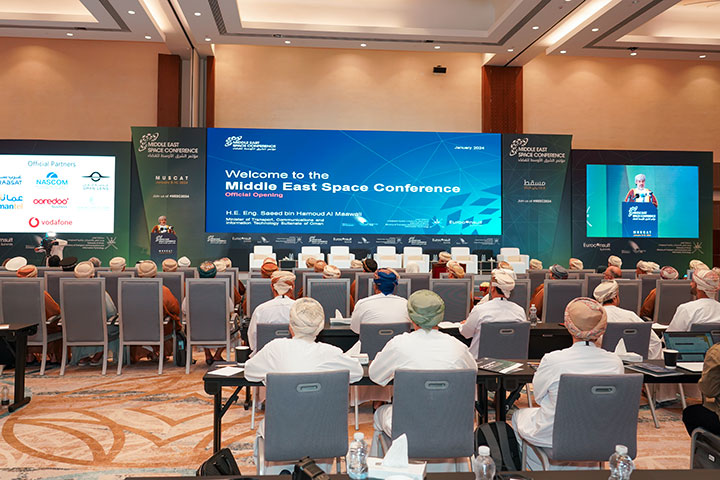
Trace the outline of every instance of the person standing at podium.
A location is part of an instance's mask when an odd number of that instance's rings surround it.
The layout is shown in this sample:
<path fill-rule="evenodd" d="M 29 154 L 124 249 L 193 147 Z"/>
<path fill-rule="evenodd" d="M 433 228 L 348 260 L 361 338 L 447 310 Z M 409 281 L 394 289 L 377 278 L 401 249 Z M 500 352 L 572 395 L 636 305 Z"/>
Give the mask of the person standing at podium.
<path fill-rule="evenodd" d="M 627 202 L 652 203 L 656 207 L 659 205 L 653 192 L 645 187 L 646 176 L 642 173 L 635 176 L 635 185 L 637 186 L 629 191 L 624 201 Z"/>
<path fill-rule="evenodd" d="M 158 219 L 158 224 L 153 227 L 151 233 L 168 233 L 175 234 L 174 228 L 170 225 L 167 224 L 167 220 L 166 216 L 162 215 Z"/>

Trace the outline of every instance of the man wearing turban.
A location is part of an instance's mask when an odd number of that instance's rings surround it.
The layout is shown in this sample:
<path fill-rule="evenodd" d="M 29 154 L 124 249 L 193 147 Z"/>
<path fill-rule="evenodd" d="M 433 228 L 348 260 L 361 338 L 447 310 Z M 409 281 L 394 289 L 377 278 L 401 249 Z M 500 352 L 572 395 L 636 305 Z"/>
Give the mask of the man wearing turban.
<path fill-rule="evenodd" d="M 569 261 L 569 269 L 572 270 L 581 270 L 585 267 L 582 261 L 576 258 L 570 258 Z"/>
<path fill-rule="evenodd" d="M 452 260 L 446 263 L 446 267 L 449 278 L 461 279 L 465 277 L 465 271 L 463 267 L 456 261 Z"/>
<path fill-rule="evenodd" d="M 125 258 L 121 257 L 115 257 L 110 260 L 109 265 L 110 271 L 117 273 L 124 271 L 126 267 L 126 262 Z"/>
<path fill-rule="evenodd" d="M 642 319 L 634 312 L 619 307 L 619 285 L 615 280 L 604 281 L 595 288 L 593 295 L 596 300 L 603 305 L 607 315 L 607 323 L 644 323 Z M 662 359 L 662 343 L 655 333 L 651 331 L 649 344 L 648 359 Z M 611 345 L 610 348 L 614 350 L 615 346 Z"/>
<path fill-rule="evenodd" d="M 595 300 L 584 297 L 573 299 L 566 307 L 564 317 L 564 324 L 572 337 L 574 343 L 571 347 L 551 352 L 544 355 L 533 378 L 533 390 L 539 408 L 524 408 L 517 411 L 512 418 L 513 428 L 518 435 L 518 442 L 522 445 L 522 438 L 537 446 L 552 448 L 553 427 L 560 377 L 564 374 L 613 375 L 624 374 L 624 366 L 619 357 L 613 353 L 600 348 L 597 344 L 605 331 L 607 323 L 607 315 L 604 308 Z M 528 466 L 531 471 L 541 468 L 539 460 L 532 450 L 528 448 Z"/>
<path fill-rule="evenodd" d="M 479 357 L 479 344 L 481 325 L 488 322 L 522 322 L 527 321 L 524 309 L 515 303 L 507 300 L 515 286 L 515 280 L 506 270 L 496 269 L 491 273 L 490 300 L 484 303 L 480 303 L 473 308 L 466 320 L 462 322 L 459 332 L 466 338 L 471 338 L 470 352 L 477 358 Z"/>
<path fill-rule="evenodd" d="M 216 273 L 226 272 L 228 266 L 227 262 L 223 259 L 218 259 L 213 262 L 216 269 Z M 230 285 L 233 290 L 233 295 L 234 305 L 242 305 L 242 297 L 236 285 Z"/>
<path fill-rule="evenodd" d="M 328 266 L 326 262 L 322 260 L 315 260 L 312 267 L 314 273 L 318 273 L 323 274 L 326 266 Z M 298 299 L 304 296 L 303 286 L 301 285 L 297 292 L 295 298 Z"/>
<path fill-rule="evenodd" d="M 653 288 L 644 300 L 640 312 L 640 317 L 653 319 L 656 300 L 656 288 Z M 660 271 L 660 278 L 666 280 L 678 280 L 679 274 L 677 270 L 671 266 L 665 266 Z"/>
<path fill-rule="evenodd" d="M 544 300 L 544 283 L 538 286 L 535 290 L 531 299 L 531 305 L 534 304 L 537 310 L 537 315 L 540 319 L 542 315 L 543 304 Z M 567 270 L 563 267 L 556 264 L 550 267 L 550 279 L 568 279 L 568 274 Z"/>
<path fill-rule="evenodd" d="M 374 273 L 378 268 L 377 262 L 371 258 L 367 258 L 362 260 L 362 268 L 365 273 Z M 350 307 L 351 311 L 354 310 L 356 299 L 355 300 L 356 282 L 356 278 L 351 282 L 350 291 Z"/>
<path fill-rule="evenodd" d="M 639 279 L 641 275 L 650 274 L 654 271 L 657 264 L 650 262 L 641 260 L 636 263 L 636 274 Z"/>
<path fill-rule="evenodd" d="M 248 339 L 250 348 L 253 353 L 257 350 L 257 324 L 289 324 L 290 309 L 295 302 L 291 295 L 294 288 L 295 280 L 295 275 L 287 271 L 275 271 L 271 278 L 271 283 L 273 298 L 257 306 L 252 315 L 248 328 Z"/>
<path fill-rule="evenodd" d="M 313 298 L 300 298 L 293 303 L 289 312 L 289 327 L 291 338 L 277 338 L 267 344 L 245 363 L 245 378 L 251 381 L 261 381 L 265 384 L 268 373 L 304 373 L 334 371 L 348 371 L 350 384 L 359 381 L 363 375 L 363 369 L 358 360 L 346 355 L 337 347 L 321 342 L 315 342 L 316 337 L 323 328 L 325 316 L 321 304 Z M 286 468 L 292 469 L 292 465 L 281 465 L 270 462 L 266 474 L 275 474 Z M 257 437 L 264 437 L 264 421 L 260 421 L 257 431 Z M 255 462 L 258 454 L 256 439 L 255 448 Z M 329 472 L 329 466 L 324 470 Z"/>
<path fill-rule="evenodd" d="M 615 255 L 611 255 L 608 259 L 608 267 L 614 266 L 620 268 L 622 267 L 622 261 L 619 257 Z"/>
<path fill-rule="evenodd" d="M 532 270 L 539 270 L 543 269 L 543 262 L 537 259 L 531 259 L 529 263 L 529 269 Z"/>
<path fill-rule="evenodd" d="M 438 254 L 438 261 L 432 265 L 432 278 L 440 278 L 440 273 L 447 273 L 447 263 L 452 260 L 452 256 L 449 252 L 443 251 Z"/>
<path fill-rule="evenodd" d="M 445 304 L 440 296 L 428 290 L 418 290 L 409 297 L 407 308 L 409 317 L 414 325 L 414 331 L 393 337 L 376 356 L 369 368 L 369 377 L 376 384 L 384 386 L 394 379 L 395 370 L 406 369 L 431 370 L 449 370 L 466 369 L 477 370 L 476 361 L 466 345 L 457 339 L 438 330 L 437 326 L 444 318 Z M 374 415 L 374 426 L 373 451 L 379 452 L 379 436 L 382 431 L 392 438 L 392 405 L 383 405 L 377 409 Z"/>
<path fill-rule="evenodd" d="M 720 302 L 717 301 L 717 293 L 720 288 L 720 278 L 716 273 L 711 270 L 705 269 L 698 270 L 696 269 L 693 274 L 691 282 L 691 292 L 697 299 L 678 306 L 674 316 L 666 331 L 671 332 L 675 332 L 690 331 L 692 324 L 716 323 L 720 317 Z"/>

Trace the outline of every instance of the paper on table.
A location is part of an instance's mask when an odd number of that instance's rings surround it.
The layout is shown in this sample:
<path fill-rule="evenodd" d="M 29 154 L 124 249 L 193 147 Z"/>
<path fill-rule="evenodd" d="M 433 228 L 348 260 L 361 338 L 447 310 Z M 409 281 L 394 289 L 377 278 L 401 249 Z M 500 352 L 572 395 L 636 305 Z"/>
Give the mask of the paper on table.
<path fill-rule="evenodd" d="M 209 375 L 226 376 L 231 376 L 244 371 L 244 368 L 228 366 L 222 367 L 208 372 Z"/>
<path fill-rule="evenodd" d="M 663 330 L 667 329 L 669 325 L 665 325 L 657 323 L 653 323 L 652 325 L 652 329 Z"/>
<path fill-rule="evenodd" d="M 408 467 L 408 446 L 406 433 L 395 439 L 386 453 L 382 462 L 383 466 L 388 467 Z"/>
<path fill-rule="evenodd" d="M 440 328 L 447 329 L 459 328 L 461 324 L 458 322 L 443 321 L 438 324 L 439 329 Z"/>

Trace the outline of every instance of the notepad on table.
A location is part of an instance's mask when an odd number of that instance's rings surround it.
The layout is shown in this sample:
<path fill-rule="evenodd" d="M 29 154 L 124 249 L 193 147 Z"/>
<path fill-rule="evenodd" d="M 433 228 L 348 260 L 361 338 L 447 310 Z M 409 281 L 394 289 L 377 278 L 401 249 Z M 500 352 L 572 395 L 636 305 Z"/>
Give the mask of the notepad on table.
<path fill-rule="evenodd" d="M 209 375 L 225 376 L 227 377 L 243 372 L 244 368 L 239 367 L 225 366 L 227 367 L 222 367 L 208 372 Z"/>

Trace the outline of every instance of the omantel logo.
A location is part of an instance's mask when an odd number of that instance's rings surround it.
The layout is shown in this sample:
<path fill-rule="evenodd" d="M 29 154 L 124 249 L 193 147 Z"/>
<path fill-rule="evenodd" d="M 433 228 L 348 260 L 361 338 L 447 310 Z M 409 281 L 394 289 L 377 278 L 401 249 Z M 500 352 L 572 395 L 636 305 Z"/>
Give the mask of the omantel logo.
<path fill-rule="evenodd" d="M 36 217 L 32 217 L 29 219 L 29 223 L 30 227 L 35 228 L 36 228 L 39 226 L 40 222 L 38 218 Z"/>
<path fill-rule="evenodd" d="M 144 152 L 147 148 L 149 143 L 155 142 L 159 136 L 158 132 L 153 133 L 148 133 L 144 135 L 140 138 L 139 143 L 138 152 Z"/>

